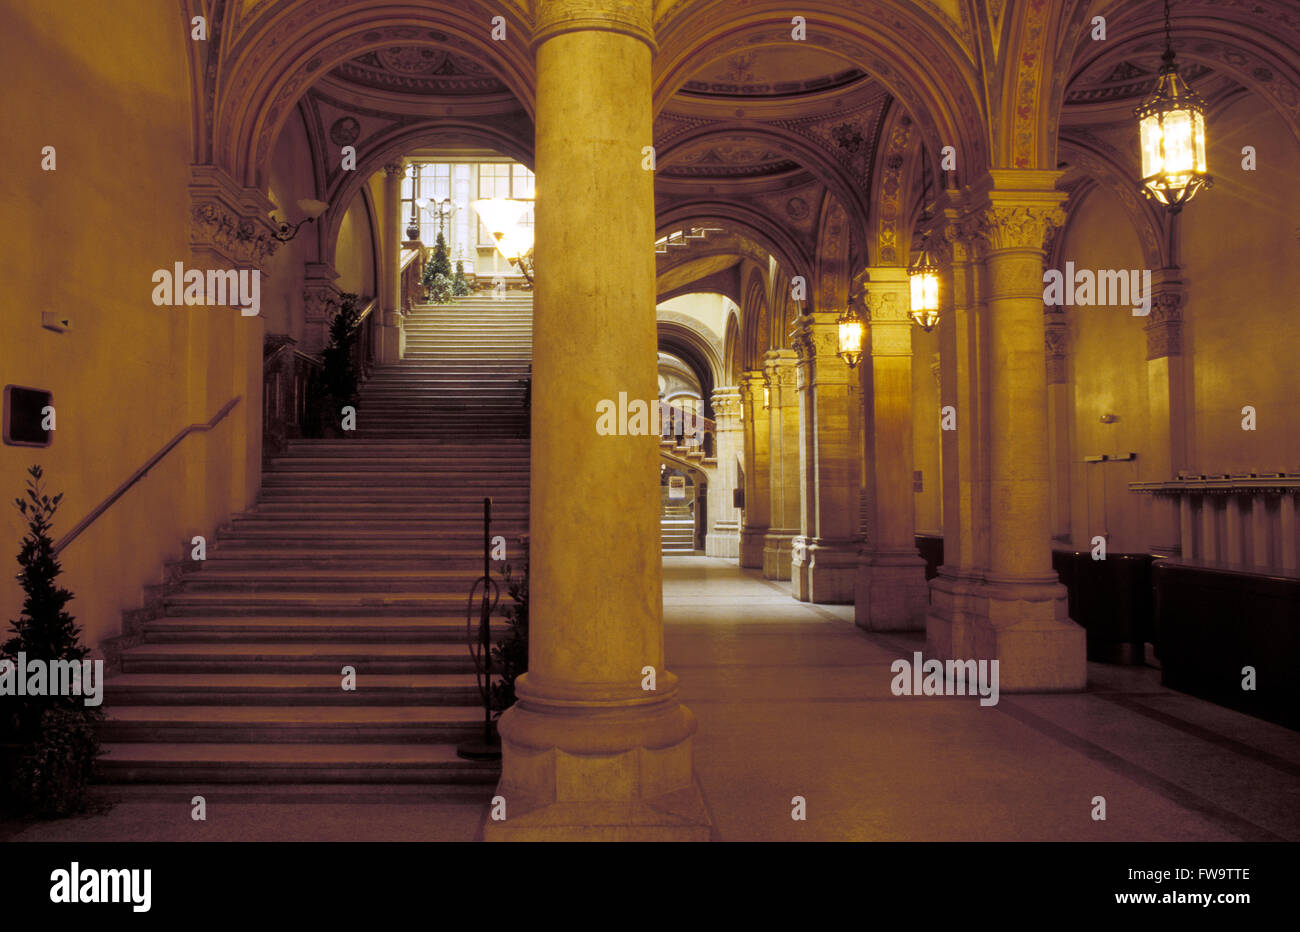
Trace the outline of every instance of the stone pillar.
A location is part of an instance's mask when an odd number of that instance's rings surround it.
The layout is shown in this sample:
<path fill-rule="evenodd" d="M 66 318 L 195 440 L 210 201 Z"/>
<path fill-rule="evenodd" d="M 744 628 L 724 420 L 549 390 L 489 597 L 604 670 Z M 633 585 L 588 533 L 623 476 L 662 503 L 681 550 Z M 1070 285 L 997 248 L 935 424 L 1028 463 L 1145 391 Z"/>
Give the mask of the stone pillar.
<path fill-rule="evenodd" d="M 742 376 L 740 386 L 744 435 L 744 484 L 745 492 L 740 539 L 739 565 L 748 568 L 762 568 L 764 540 L 771 519 L 770 462 L 770 426 L 767 406 L 766 377 L 759 371 L 746 371 Z"/>
<path fill-rule="evenodd" d="M 838 354 L 838 311 L 818 311 L 801 316 L 796 323 L 800 409 L 800 420 L 803 426 L 801 465 L 801 525 L 792 560 L 792 594 L 802 601 L 844 604 L 853 602 L 860 540 L 858 535 L 859 513 L 855 506 L 859 496 L 860 442 L 858 380 Z M 911 491 L 908 485 L 909 514 Z"/>
<path fill-rule="evenodd" d="M 1149 443 L 1140 475 L 1147 481 L 1172 480 L 1188 468 L 1186 438 L 1187 411 L 1185 389 L 1185 375 L 1181 338 L 1183 286 L 1178 269 L 1162 269 L 1153 274 L 1151 312 L 1145 327 L 1147 342 L 1147 390 Z M 1164 557 L 1184 555 L 1177 498 L 1171 496 L 1143 495 L 1148 510 L 1148 549 L 1154 556 Z"/>
<path fill-rule="evenodd" d="M 986 312 L 981 297 L 984 276 L 974 224 L 966 215 L 965 196 L 960 192 L 948 192 L 952 206 L 945 209 L 941 237 L 932 242 L 944 272 L 940 288 L 941 314 L 938 330 L 940 353 L 940 383 L 939 408 L 930 415 L 940 420 L 944 545 L 944 561 L 930 585 L 930 610 L 926 620 L 927 642 L 930 652 L 941 657 L 972 657 L 972 631 L 976 620 L 985 613 L 981 595 L 987 558 L 988 468 L 985 425 L 987 410 L 987 360 L 981 356 L 980 346 Z"/>
<path fill-rule="evenodd" d="M 769 464 L 770 514 L 769 526 L 764 536 L 762 561 L 763 577 L 770 579 L 790 579 L 793 542 L 800 532 L 800 416 L 797 389 L 796 352 L 787 349 L 768 351 L 764 357 L 764 370 L 769 401 L 768 411 L 770 454 Z"/>
<path fill-rule="evenodd" d="M 328 264 L 311 262 L 305 264 L 303 288 L 304 310 L 304 328 L 300 348 L 304 352 L 311 355 L 319 355 L 329 342 L 329 328 L 333 317 L 339 309 L 341 293 L 336 283 L 339 274 Z"/>
<path fill-rule="evenodd" d="M 989 563 L 986 577 L 987 618 L 976 622 L 973 634 L 974 657 L 999 660 L 1003 690 L 1081 690 L 1086 684 L 1085 631 L 1067 617 L 1065 590 L 1051 564 L 1050 502 L 1042 261 L 1045 232 L 1065 219 L 1059 205 L 1066 195 L 1054 189 L 1058 171 L 994 171 L 977 215 L 987 250 L 989 395 Z"/>
<path fill-rule="evenodd" d="M 403 318 L 401 276 L 401 244 L 402 238 L 401 187 L 406 168 L 403 163 L 399 161 L 384 165 L 384 211 L 381 244 L 383 252 L 382 313 L 382 326 L 380 332 L 379 358 L 382 363 L 394 363 L 400 360 L 402 351 Z"/>
<path fill-rule="evenodd" d="M 600 435 L 595 431 L 598 403 L 626 397 L 652 406 L 657 399 L 654 237 L 653 174 L 642 169 L 642 146 L 652 145 L 652 0 L 541 0 L 536 6 L 536 162 L 540 193 L 536 209 L 537 276 L 533 360 L 530 553 L 530 670 L 516 682 L 518 702 L 499 719 L 504 763 L 498 792 L 506 801 L 507 819 L 485 821 L 485 836 L 494 840 L 708 840 L 709 822 L 691 763 L 695 718 L 679 701 L 677 679 L 664 667 L 659 520 L 659 437 L 652 435 Z M 652 667 L 656 688 L 642 688 Z"/>
<path fill-rule="evenodd" d="M 866 270 L 864 302 L 869 314 L 868 340 L 860 368 L 860 382 L 864 400 L 865 498 L 863 538 L 858 555 L 855 590 L 855 622 L 866 630 L 924 630 L 928 603 L 928 585 L 925 575 L 925 561 L 918 555 L 915 539 L 913 476 L 912 347 L 912 322 L 909 316 L 910 286 L 905 268 L 873 268 Z"/>
<path fill-rule="evenodd" d="M 1064 542 L 1070 541 L 1070 486 L 1071 452 L 1069 436 L 1072 402 L 1068 376 L 1066 349 L 1067 330 L 1064 312 L 1059 307 L 1048 308 L 1045 317 L 1045 356 L 1047 375 L 1048 413 L 1048 441 L 1050 461 L 1050 527 L 1053 539 Z"/>
<path fill-rule="evenodd" d="M 731 559 L 739 557 L 740 528 L 739 511 L 735 506 L 733 492 L 738 483 L 737 461 L 744 441 L 741 417 L 741 393 L 737 387 L 724 387 L 714 390 L 711 400 L 716 428 L 715 437 L 715 450 L 717 463 L 712 481 L 709 486 L 708 509 L 709 528 L 705 539 L 705 551 L 707 556 Z"/>

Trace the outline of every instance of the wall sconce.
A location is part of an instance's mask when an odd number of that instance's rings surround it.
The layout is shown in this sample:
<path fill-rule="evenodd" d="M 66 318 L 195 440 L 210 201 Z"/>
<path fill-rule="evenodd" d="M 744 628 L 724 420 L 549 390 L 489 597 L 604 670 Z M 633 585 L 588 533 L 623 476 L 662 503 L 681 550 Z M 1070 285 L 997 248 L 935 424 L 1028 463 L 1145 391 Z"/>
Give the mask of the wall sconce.
<path fill-rule="evenodd" d="M 1115 422 L 1118 420 L 1118 416 L 1114 414 L 1105 413 L 1100 416 L 1100 422 L 1104 424 L 1110 424 Z"/>
<path fill-rule="evenodd" d="M 278 211 L 273 211 L 271 215 L 272 220 L 278 223 L 278 228 L 274 235 L 280 242 L 288 242 L 296 236 L 299 229 L 306 223 L 312 222 L 319 218 L 329 206 L 327 202 L 311 199 L 301 199 L 296 204 L 305 216 L 296 224 L 291 224 L 285 219 L 277 218 Z"/>

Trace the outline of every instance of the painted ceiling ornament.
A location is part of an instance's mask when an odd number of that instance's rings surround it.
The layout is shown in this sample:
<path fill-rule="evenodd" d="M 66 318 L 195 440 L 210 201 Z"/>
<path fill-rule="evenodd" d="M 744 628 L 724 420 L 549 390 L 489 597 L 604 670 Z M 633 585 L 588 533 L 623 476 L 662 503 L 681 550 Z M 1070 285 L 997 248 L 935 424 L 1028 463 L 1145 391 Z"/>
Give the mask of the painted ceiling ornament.
<path fill-rule="evenodd" d="M 350 116 L 340 118 L 333 123 L 329 132 L 331 141 L 338 145 L 343 146 L 354 144 L 360 136 L 361 126 L 358 120 Z"/>

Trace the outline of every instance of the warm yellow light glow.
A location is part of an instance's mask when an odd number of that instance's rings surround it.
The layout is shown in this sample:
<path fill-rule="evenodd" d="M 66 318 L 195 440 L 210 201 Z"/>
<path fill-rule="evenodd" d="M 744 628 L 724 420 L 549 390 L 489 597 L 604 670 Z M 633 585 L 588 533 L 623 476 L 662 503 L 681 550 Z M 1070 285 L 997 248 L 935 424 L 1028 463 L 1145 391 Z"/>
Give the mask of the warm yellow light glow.
<path fill-rule="evenodd" d="M 838 319 L 838 355 L 853 369 L 862 356 L 865 332 L 864 321 L 853 310 L 849 310 L 846 314 Z"/>
<path fill-rule="evenodd" d="M 1173 61 L 1173 52 L 1168 50 L 1154 90 L 1135 112 L 1139 121 L 1143 189 L 1147 196 L 1176 212 L 1202 188 L 1212 186 L 1212 180 L 1207 172 L 1204 106 L 1200 98 L 1181 78 Z"/>
<path fill-rule="evenodd" d="M 939 319 L 939 298 L 940 278 L 937 264 L 924 246 L 908 271 L 910 288 L 910 306 L 909 317 L 926 332 L 930 332 Z"/>

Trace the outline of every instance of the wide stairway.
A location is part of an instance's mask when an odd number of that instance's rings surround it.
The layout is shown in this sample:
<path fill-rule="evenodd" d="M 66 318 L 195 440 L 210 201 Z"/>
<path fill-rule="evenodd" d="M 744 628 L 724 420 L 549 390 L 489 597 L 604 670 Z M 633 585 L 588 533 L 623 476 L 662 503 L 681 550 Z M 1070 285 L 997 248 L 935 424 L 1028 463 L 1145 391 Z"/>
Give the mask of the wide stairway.
<path fill-rule="evenodd" d="M 152 602 L 159 616 L 142 623 L 135 643 L 122 652 L 122 672 L 105 684 L 105 755 L 99 762 L 100 779 L 108 783 L 317 787 L 343 784 L 451 795 L 497 780 L 498 766 L 464 761 L 455 753 L 455 743 L 481 734 L 483 714 L 466 643 L 466 603 L 471 584 L 482 572 L 482 498 L 493 498 L 493 535 L 506 538 L 507 562 L 518 572 L 523 554 L 518 538 L 527 531 L 529 469 L 525 391 L 531 354 L 531 295 L 509 295 L 503 300 L 477 295 L 449 305 L 416 307 L 407 321 L 407 353 L 400 363 L 376 369 L 362 389 L 355 430 L 341 439 L 299 440 L 268 462 L 258 503 L 220 529 L 204 560 L 172 563 Z M 344 690 L 344 666 L 355 670 L 355 690 Z M 500 612 L 510 600 L 503 585 Z M 492 570 L 500 583 L 501 561 Z"/>

